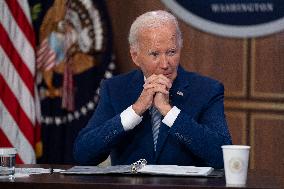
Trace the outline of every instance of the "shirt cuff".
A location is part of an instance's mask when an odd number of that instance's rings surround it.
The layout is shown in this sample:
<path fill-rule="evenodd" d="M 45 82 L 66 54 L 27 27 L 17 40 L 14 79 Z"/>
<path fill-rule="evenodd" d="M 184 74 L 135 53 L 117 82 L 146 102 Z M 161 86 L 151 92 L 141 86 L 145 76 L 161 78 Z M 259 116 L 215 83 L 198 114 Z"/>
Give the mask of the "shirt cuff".
<path fill-rule="evenodd" d="M 170 127 L 172 127 L 172 126 L 174 122 L 178 116 L 181 110 L 179 109 L 175 106 L 166 114 L 166 115 L 162 121 L 163 123 Z"/>
<path fill-rule="evenodd" d="M 132 107 L 132 105 L 130 106 L 120 114 L 121 120 L 122 125 L 125 131 L 131 130 L 132 129 L 141 122 L 143 117 L 141 115 L 141 117 L 137 114 L 135 112 Z"/>

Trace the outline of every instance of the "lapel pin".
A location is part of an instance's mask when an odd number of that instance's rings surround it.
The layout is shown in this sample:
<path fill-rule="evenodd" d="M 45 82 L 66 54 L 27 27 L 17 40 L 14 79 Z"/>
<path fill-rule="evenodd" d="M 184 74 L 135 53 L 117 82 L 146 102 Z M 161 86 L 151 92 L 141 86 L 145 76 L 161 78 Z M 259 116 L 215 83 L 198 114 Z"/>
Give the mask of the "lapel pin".
<path fill-rule="evenodd" d="M 178 90 L 177 95 L 183 96 L 183 94 L 180 90 L 179 92 Z"/>

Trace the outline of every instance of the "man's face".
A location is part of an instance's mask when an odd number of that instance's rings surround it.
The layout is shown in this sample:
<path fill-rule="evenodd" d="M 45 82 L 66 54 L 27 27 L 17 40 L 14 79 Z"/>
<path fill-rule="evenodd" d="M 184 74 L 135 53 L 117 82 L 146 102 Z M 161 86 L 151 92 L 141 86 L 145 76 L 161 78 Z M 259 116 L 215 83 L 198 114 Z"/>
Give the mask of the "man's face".
<path fill-rule="evenodd" d="M 138 36 L 138 50 L 131 49 L 130 53 L 132 57 L 133 62 L 142 70 L 145 77 L 147 78 L 153 74 L 162 74 L 168 78 L 172 81 L 176 78 L 177 74 L 177 68 L 179 64 L 180 56 L 180 47 L 178 46 L 177 39 L 176 28 L 174 24 L 170 23 L 162 25 L 161 27 L 149 28 L 141 30 Z"/>

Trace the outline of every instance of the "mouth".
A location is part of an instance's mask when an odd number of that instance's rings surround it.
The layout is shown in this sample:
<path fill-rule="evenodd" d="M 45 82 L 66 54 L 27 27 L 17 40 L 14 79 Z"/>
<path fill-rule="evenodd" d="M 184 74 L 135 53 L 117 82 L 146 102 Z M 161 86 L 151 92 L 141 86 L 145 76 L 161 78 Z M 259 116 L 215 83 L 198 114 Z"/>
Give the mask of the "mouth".
<path fill-rule="evenodd" d="M 173 73 L 164 73 L 163 75 L 167 77 L 168 78 L 170 78 L 172 74 Z"/>

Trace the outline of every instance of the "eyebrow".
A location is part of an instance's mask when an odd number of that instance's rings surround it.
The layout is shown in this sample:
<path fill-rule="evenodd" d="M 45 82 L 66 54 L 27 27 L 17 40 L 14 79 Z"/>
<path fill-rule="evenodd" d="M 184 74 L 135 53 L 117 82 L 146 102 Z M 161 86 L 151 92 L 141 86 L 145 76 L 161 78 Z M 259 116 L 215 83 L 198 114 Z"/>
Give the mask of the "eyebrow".
<path fill-rule="evenodd" d="M 148 50 L 147 53 L 149 54 L 153 53 L 157 53 L 159 51 L 155 50 Z"/>

